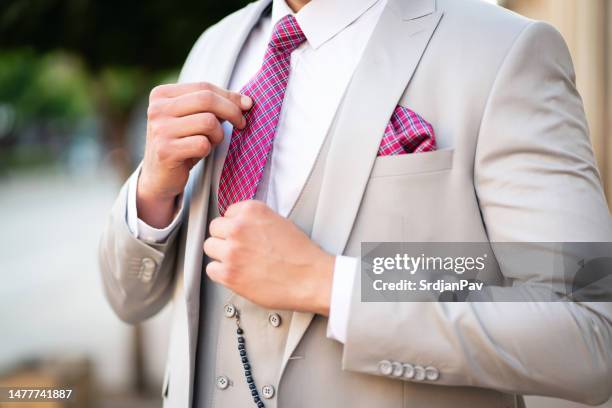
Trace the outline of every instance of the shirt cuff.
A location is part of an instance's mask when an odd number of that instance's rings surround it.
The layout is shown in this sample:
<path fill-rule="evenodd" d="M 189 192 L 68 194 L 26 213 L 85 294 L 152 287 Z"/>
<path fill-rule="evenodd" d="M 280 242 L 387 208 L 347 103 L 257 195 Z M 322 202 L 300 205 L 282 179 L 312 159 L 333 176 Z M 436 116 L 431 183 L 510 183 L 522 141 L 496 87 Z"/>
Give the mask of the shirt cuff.
<path fill-rule="evenodd" d="M 179 207 L 173 220 L 167 227 L 160 229 L 152 227 L 138 218 L 136 200 L 136 196 L 138 180 L 140 168 L 130 178 L 128 184 L 128 189 L 127 194 L 128 198 L 126 220 L 130 231 L 134 237 L 147 242 L 158 243 L 164 243 L 180 222 L 183 210 L 182 199 L 177 199 Z"/>
<path fill-rule="evenodd" d="M 332 287 L 330 310 L 327 329 L 327 337 L 342 343 L 346 342 L 347 335 L 349 314 L 354 281 L 357 270 L 359 259 L 345 256 L 337 256 L 335 260 Z"/>

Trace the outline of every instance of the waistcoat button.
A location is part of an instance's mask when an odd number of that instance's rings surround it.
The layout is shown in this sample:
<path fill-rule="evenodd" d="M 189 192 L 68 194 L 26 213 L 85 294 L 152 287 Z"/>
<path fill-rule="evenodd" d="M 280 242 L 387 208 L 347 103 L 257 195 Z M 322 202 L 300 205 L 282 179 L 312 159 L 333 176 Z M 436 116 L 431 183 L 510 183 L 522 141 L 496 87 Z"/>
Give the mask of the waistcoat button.
<path fill-rule="evenodd" d="M 270 315 L 269 313 L 268 319 L 271 326 L 275 327 L 279 327 L 281 323 L 281 318 L 279 314 L 275 313 L 271 313 Z"/>
<path fill-rule="evenodd" d="M 229 303 L 224 306 L 224 313 L 225 317 L 229 318 L 233 318 L 236 314 L 236 309 L 234 305 L 230 303 Z"/>
<path fill-rule="evenodd" d="M 216 379 L 216 387 L 221 390 L 225 390 L 229 385 L 229 381 L 228 377 L 224 376 L 218 376 Z"/>
<path fill-rule="evenodd" d="M 269 385 L 264 385 L 262 388 L 262 396 L 267 399 L 271 399 L 274 396 L 275 390 L 273 386 L 268 384 Z"/>

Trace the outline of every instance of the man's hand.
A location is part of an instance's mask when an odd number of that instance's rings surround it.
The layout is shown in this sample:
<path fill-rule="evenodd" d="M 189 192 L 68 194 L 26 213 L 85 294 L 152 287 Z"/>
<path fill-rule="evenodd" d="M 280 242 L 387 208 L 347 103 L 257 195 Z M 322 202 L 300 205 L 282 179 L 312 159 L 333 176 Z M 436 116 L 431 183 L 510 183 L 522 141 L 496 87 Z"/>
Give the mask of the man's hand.
<path fill-rule="evenodd" d="M 306 311 L 328 316 L 335 258 L 324 251 L 304 234 L 301 230 L 290 221 L 282 217 L 261 202 L 251 200 L 234 204 L 227 209 L 225 216 L 214 219 L 210 225 L 210 237 L 204 242 L 204 252 L 214 260 L 207 265 L 206 272 L 212 280 L 225 286 L 240 295 L 261 306 L 272 309 Z"/>
<path fill-rule="evenodd" d="M 224 136 L 220 121 L 227 120 L 235 127 L 241 129 L 245 126 L 243 111 L 251 108 L 252 101 L 249 97 L 225 90 L 207 83 L 161 85 L 153 89 L 149 101 L 146 145 L 143 164 L 138 182 L 137 195 L 137 209 L 139 218 L 153 227 L 162 228 L 171 223 L 174 214 L 176 198 L 183 192 L 191 169 L 199 160 L 209 154 L 213 146 L 221 142 Z"/>

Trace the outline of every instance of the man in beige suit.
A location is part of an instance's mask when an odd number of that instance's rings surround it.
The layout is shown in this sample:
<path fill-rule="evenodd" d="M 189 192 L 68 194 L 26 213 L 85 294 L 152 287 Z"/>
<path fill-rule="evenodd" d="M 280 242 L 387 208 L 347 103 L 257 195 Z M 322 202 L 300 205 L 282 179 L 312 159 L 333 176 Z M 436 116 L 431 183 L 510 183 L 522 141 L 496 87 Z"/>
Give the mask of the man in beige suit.
<path fill-rule="evenodd" d="M 172 302 L 173 320 L 163 394 L 165 407 L 521 407 L 523 394 L 545 395 L 594 404 L 606 401 L 612 391 L 612 309 L 609 303 L 390 303 L 361 302 L 358 258 L 362 242 L 404 241 L 423 242 L 611 242 L 612 224 L 589 142 L 588 131 L 567 48 L 555 29 L 476 0 L 257 0 L 207 30 L 196 43 L 182 71 L 179 84 L 159 86 L 151 94 L 144 162 L 121 190 L 100 245 L 100 262 L 106 294 L 116 313 L 126 322 L 140 322 Z M 261 100 L 239 92 L 269 59 L 274 39 L 295 29 L 295 46 L 281 57 L 283 71 L 274 71 L 273 77 L 283 78 L 281 100 L 272 127 L 273 148 L 266 158 L 256 193 L 222 208 L 225 182 L 237 173 L 229 164 L 230 139 L 249 127 Z M 409 109 L 433 127 L 438 150 L 392 156 L 377 154 L 383 134 L 396 109 Z M 498 273 L 510 283 L 539 278 L 539 270 L 501 268 Z"/>

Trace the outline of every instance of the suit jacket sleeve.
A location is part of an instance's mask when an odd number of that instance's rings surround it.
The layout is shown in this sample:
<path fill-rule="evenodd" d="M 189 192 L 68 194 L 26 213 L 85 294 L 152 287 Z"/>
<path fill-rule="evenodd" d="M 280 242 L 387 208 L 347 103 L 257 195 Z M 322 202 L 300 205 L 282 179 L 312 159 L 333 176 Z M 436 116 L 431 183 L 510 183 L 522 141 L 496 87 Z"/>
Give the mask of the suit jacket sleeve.
<path fill-rule="evenodd" d="M 105 294 L 112 308 L 121 319 L 129 323 L 136 323 L 154 315 L 168 302 L 172 291 L 172 284 L 176 253 L 176 238 L 179 228 L 175 229 L 164 243 L 157 243 L 149 242 L 136 238 L 129 229 L 126 218 L 128 197 L 128 180 L 123 187 L 112 209 L 111 214 L 101 238 L 99 249 L 99 262 Z M 132 177 L 138 177 L 136 172 Z"/>
<path fill-rule="evenodd" d="M 533 302 L 513 303 L 361 303 L 360 298 L 360 279 L 355 279 L 343 359 L 345 369 L 381 376 L 378 365 L 382 360 L 436 367 L 441 376 L 431 384 L 481 387 L 519 394 L 539 394 L 594 404 L 605 402 L 612 391 L 612 303 Z M 572 63 L 566 45 L 557 31 L 543 23 L 535 22 L 526 27 L 517 39 L 500 67 L 483 115 L 474 165 L 474 181 L 484 223 L 491 242 L 612 242 L 611 219 L 596 168 L 581 100 L 575 88 Z M 538 270 L 505 270 L 501 269 L 507 278 L 524 281 L 538 275 Z"/>
<path fill-rule="evenodd" d="M 128 181 L 124 185 L 112 209 L 111 214 L 103 232 L 99 247 L 99 263 L 105 294 L 114 311 L 123 320 L 129 323 L 136 323 L 154 315 L 166 305 L 172 295 L 176 259 L 178 250 L 176 238 L 181 229 L 182 220 L 163 243 L 148 242 L 134 237 L 127 224 Z M 201 59 L 212 28 L 202 34 L 190 52 L 179 76 L 179 82 L 192 82 L 198 79 L 199 74 L 197 61 Z M 183 208 L 185 209 L 187 197 L 183 195 Z M 183 219 L 188 212 L 184 210 L 182 213 Z M 131 177 L 137 177 L 139 169 Z"/>

